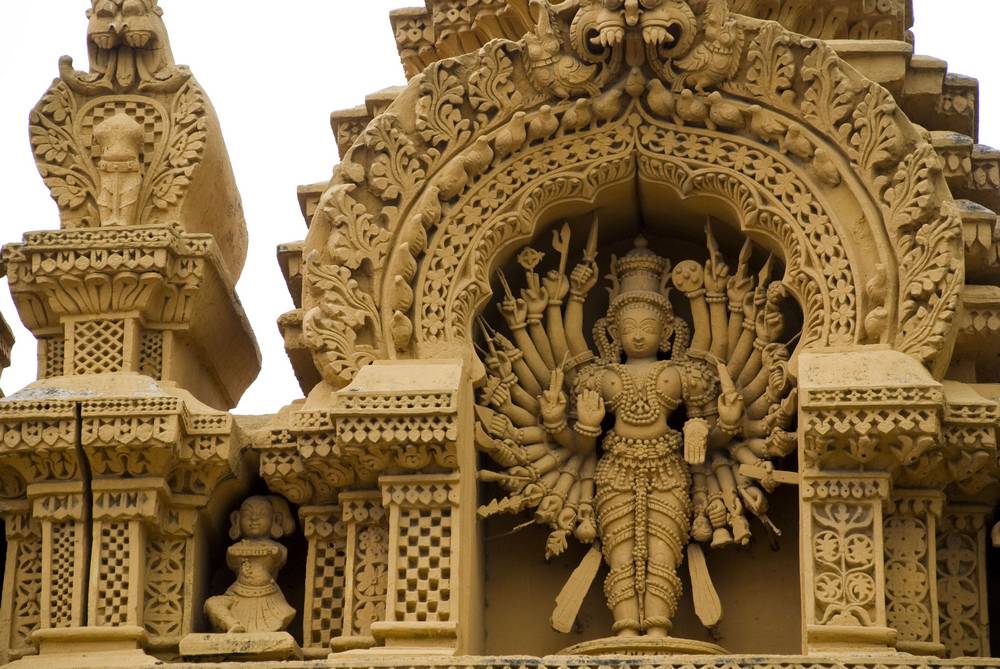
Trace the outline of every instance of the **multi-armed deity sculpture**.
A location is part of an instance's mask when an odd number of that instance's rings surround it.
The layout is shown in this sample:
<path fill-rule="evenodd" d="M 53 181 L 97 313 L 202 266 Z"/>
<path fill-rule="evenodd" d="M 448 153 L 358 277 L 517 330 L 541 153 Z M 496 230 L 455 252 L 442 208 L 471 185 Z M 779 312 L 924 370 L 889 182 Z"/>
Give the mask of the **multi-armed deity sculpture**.
<path fill-rule="evenodd" d="M 487 378 L 478 410 L 477 444 L 506 470 L 480 474 L 511 492 L 481 509 L 482 515 L 533 510 L 535 521 L 552 528 L 545 551 L 548 557 L 564 552 L 570 534 L 585 544 L 598 543 L 609 568 L 604 590 L 618 636 L 667 637 L 683 589 L 678 573 L 687 551 L 693 581 L 702 589 L 708 584 L 700 543 L 746 545 L 751 538 L 746 509 L 772 529 L 763 490 L 774 490 L 773 460 L 794 451 L 795 389 L 788 368 L 788 349 L 781 340 L 783 288 L 770 279 L 771 260 L 766 263 L 757 282 L 749 275 L 750 246 L 746 246 L 733 276 L 710 235 L 707 263 L 685 260 L 673 268 L 640 237 L 625 257 L 612 257 L 607 315 L 596 320 L 593 334 L 596 356 L 583 333 L 585 301 L 598 280 L 596 222 L 584 258 L 568 279 L 562 271 L 569 247 L 568 226 L 556 235 L 555 246 L 562 254 L 561 266 L 541 279 L 534 270 L 542 254 L 528 249 L 518 257 L 528 274 L 521 299 L 516 299 L 504 279 L 506 298 L 499 304 L 513 341 L 485 325 Z M 670 284 L 689 300 L 694 329 L 673 311 Z M 710 605 L 699 612 L 708 626 L 716 625 L 719 615 Z M 675 413 L 683 409 L 683 429 L 673 429 Z M 710 585 L 699 597 L 714 598 Z"/>
<path fill-rule="evenodd" d="M 39 380 L 0 401 L 0 512 L 8 537 L 0 618 L 0 655 L 26 669 L 260 661 L 268 669 L 301 657 L 341 666 L 428 666 L 442 661 L 473 669 L 525 665 L 524 655 L 563 653 L 559 667 L 621 663 L 620 654 L 743 654 L 740 665 L 786 669 L 808 666 L 979 666 L 980 661 L 927 658 L 989 655 L 987 531 L 998 495 L 1000 243 L 996 240 L 1000 155 L 975 145 L 976 84 L 912 53 L 906 0 L 437 0 L 390 16 L 408 82 L 331 117 L 342 160 L 328 180 L 298 189 L 308 237 L 279 247 L 279 261 L 295 307 L 278 321 L 304 397 L 257 418 L 229 414 L 260 366 L 254 339 L 233 289 L 248 250 L 240 203 L 215 113 L 189 69 L 174 64 L 157 0 L 93 0 L 88 31 L 89 68 L 78 72 L 67 58 L 30 118 L 30 142 L 42 177 L 59 209 L 61 229 L 28 233 L 2 256 L 19 315 L 38 340 Z M 734 662 L 684 657 L 685 668 Z"/>

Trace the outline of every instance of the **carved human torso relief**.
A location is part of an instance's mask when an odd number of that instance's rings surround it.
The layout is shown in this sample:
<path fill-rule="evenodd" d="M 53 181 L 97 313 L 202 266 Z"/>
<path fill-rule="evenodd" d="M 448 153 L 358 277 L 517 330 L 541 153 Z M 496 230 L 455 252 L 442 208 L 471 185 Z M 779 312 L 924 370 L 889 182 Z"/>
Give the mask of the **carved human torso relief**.
<path fill-rule="evenodd" d="M 708 229 L 709 261 L 684 260 L 673 267 L 640 237 L 631 251 L 611 261 L 608 310 L 593 326 L 594 353 L 585 333 L 584 308 L 598 282 L 596 218 L 583 257 L 567 278 L 569 225 L 556 232 L 553 246 L 560 255 L 559 267 L 541 277 L 534 271 L 542 256 L 529 248 L 517 258 L 526 271 L 525 288 L 517 298 L 503 273 L 498 307 L 506 322 L 506 335 L 482 320 L 482 352 L 487 370 L 478 408 L 477 444 L 501 469 L 481 473 L 484 480 L 497 483 L 508 494 L 481 507 L 480 514 L 534 512 L 534 521 L 551 529 L 545 552 L 550 557 L 566 550 L 570 536 L 599 548 L 610 570 L 603 591 L 614 618 L 613 632 L 620 636 L 668 637 L 683 588 L 678 571 L 690 551 L 700 552 L 691 562 L 692 578 L 707 583 L 699 545 L 723 546 L 749 543 L 753 515 L 771 533 L 766 494 L 775 487 L 773 460 L 794 451 L 793 420 L 797 399 L 782 314 L 785 291 L 771 276 L 772 260 L 767 260 L 756 279 L 750 275 L 750 243 L 745 246 L 733 275 Z M 674 313 L 671 290 L 682 293 L 690 308 L 692 325 Z"/>

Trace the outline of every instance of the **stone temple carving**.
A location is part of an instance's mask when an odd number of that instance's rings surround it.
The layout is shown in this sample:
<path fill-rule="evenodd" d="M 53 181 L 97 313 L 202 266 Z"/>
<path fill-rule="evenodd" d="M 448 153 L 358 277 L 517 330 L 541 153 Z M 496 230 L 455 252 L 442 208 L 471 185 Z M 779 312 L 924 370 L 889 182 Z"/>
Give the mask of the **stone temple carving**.
<path fill-rule="evenodd" d="M 745 511 L 756 514 L 772 532 L 764 491 L 775 488 L 772 459 L 786 456 L 796 448 L 794 434 L 788 431 L 795 414 L 795 389 L 787 371 L 788 349 L 781 343 L 783 290 L 779 282 L 769 283 L 769 260 L 757 286 L 748 271 L 749 245 L 733 277 L 710 235 L 710 258 L 704 265 L 688 259 L 672 269 L 668 261 L 652 252 L 642 237 L 624 258 L 612 258 L 609 312 L 595 323 L 596 357 L 582 332 L 584 305 L 598 278 L 596 224 L 583 259 L 569 279 L 557 268 L 541 278 L 534 270 L 543 255 L 529 248 L 518 257 L 527 274 L 521 300 L 509 292 L 500 305 L 512 338 L 486 330 L 488 374 L 478 411 L 477 444 L 507 471 L 503 473 L 482 472 L 481 478 L 495 481 L 512 493 L 482 509 L 482 515 L 533 509 L 535 521 L 553 527 L 545 549 L 548 558 L 564 552 L 569 534 L 587 544 L 599 542 L 609 569 L 603 590 L 614 617 L 613 630 L 621 636 L 667 637 L 683 590 L 677 573 L 688 550 L 693 581 L 702 584 L 704 558 L 696 541 L 718 546 L 749 543 L 751 534 Z M 669 298 L 671 285 L 689 298 L 694 328 L 675 314 Z M 565 255 L 569 248 L 568 227 L 561 230 L 553 245 Z M 683 406 L 686 418 L 681 430 L 672 429 L 669 419 Z M 601 426 L 607 413 L 613 415 L 613 426 L 606 433 Z M 706 624 L 714 626 L 719 618 L 707 612 Z"/>
<path fill-rule="evenodd" d="M 255 496 L 244 501 L 239 511 L 232 513 L 230 538 L 239 541 L 227 550 L 227 565 L 236 573 L 236 581 L 223 594 L 209 598 L 205 604 L 205 614 L 217 631 L 234 633 L 251 632 L 275 632 L 284 630 L 295 615 L 275 581 L 276 576 L 287 560 L 287 549 L 275 540 L 291 533 L 294 528 L 294 523 L 286 502 L 280 498 Z"/>
<path fill-rule="evenodd" d="M 0 254 L 19 317 L 37 340 L 38 380 L 0 399 L 0 514 L 6 537 L 0 617 L 0 664 L 17 668 L 197 667 L 695 667 L 903 669 L 993 667 L 989 615 L 997 590 L 994 518 L 999 497 L 1000 335 L 1000 152 L 978 144 L 979 83 L 914 50 L 912 6 L 904 0 L 439 0 L 389 14 L 406 80 L 330 117 L 341 160 L 329 179 L 297 189 L 306 237 L 278 247 L 279 268 L 295 308 L 277 319 L 303 398 L 276 398 L 273 414 L 241 417 L 231 412 L 260 368 L 259 350 L 234 288 L 246 258 L 247 232 L 217 117 L 191 70 L 174 62 L 159 3 L 152 0 L 92 0 L 87 31 L 89 63 L 80 71 L 66 58 L 30 116 L 31 151 L 59 212 L 59 227 L 26 233 Z M 0 363 L 9 359 L 10 337 L 0 330 Z"/>

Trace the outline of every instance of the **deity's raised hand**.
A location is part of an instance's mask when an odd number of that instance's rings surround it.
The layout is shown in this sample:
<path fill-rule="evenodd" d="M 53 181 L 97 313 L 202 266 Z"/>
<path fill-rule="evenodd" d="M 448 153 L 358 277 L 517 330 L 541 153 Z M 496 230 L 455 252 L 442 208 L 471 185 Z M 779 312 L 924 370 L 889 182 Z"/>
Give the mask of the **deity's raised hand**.
<path fill-rule="evenodd" d="M 534 285 L 522 290 L 521 294 L 526 305 L 527 309 L 527 319 L 530 321 L 534 319 L 538 321 L 544 313 L 549 299 L 547 290 L 539 285 Z"/>
<path fill-rule="evenodd" d="M 721 391 L 718 401 L 719 422 L 723 428 L 732 431 L 739 427 L 745 412 L 745 402 L 743 396 L 738 390 L 729 373 L 725 364 L 719 362 L 717 366 L 720 382 Z"/>
<path fill-rule="evenodd" d="M 596 427 L 600 426 L 605 416 L 606 412 L 604 401 L 599 392 L 595 390 L 584 390 L 577 398 L 577 414 L 579 423 L 588 427 Z"/>
<path fill-rule="evenodd" d="M 570 286 L 565 275 L 557 270 L 550 270 L 542 280 L 543 289 L 547 293 L 550 304 L 561 304 L 569 292 Z"/>
<path fill-rule="evenodd" d="M 512 329 L 522 326 L 526 323 L 528 311 L 528 307 L 524 300 L 511 298 L 506 298 L 500 302 L 499 307 L 501 312 L 508 324 Z"/>
<path fill-rule="evenodd" d="M 577 264 L 570 276 L 570 292 L 575 296 L 584 297 L 591 291 L 598 281 L 598 275 L 596 264 L 592 261 L 587 261 Z"/>
<path fill-rule="evenodd" d="M 685 423 L 683 432 L 684 440 L 684 457 L 686 462 L 691 465 L 698 465 L 704 463 L 707 453 L 707 441 L 709 430 L 708 424 L 702 419 L 692 419 Z"/>
<path fill-rule="evenodd" d="M 551 371 L 549 388 L 545 389 L 539 399 L 540 411 L 543 423 L 546 427 L 553 428 L 561 426 L 565 423 L 567 404 L 567 398 L 562 389 L 564 374 L 562 368 L 557 368 Z"/>

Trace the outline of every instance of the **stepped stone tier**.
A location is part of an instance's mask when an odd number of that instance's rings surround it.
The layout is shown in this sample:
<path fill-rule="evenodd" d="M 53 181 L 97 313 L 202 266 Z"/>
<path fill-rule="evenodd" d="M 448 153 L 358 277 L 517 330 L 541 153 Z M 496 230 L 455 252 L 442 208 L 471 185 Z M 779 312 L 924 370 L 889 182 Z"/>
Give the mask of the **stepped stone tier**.
<path fill-rule="evenodd" d="M 93 0 L 87 31 L 89 67 L 79 72 L 68 58 L 30 117 L 31 146 L 61 222 L 3 247 L 2 258 L 18 314 L 38 342 L 38 380 L 0 400 L 0 517 L 7 532 L 0 619 L 0 661 L 16 669 L 119 667 L 569 669 L 627 668 L 904 669 L 992 667 L 990 613 L 997 611 L 1000 390 L 1000 152 L 978 144 L 978 83 L 915 51 L 907 0 L 434 0 L 389 15 L 407 84 L 371 93 L 360 106 L 330 115 L 340 157 L 331 179 L 297 189 L 306 238 L 278 246 L 278 266 L 296 308 L 277 319 L 302 395 L 263 417 L 230 413 L 259 370 L 259 350 L 234 289 L 246 255 L 247 231 L 217 117 L 190 70 L 174 63 L 157 0 Z M 7 362 L 11 337 L 0 328 L 0 362 Z"/>

